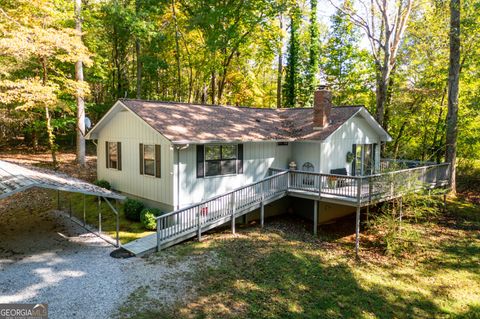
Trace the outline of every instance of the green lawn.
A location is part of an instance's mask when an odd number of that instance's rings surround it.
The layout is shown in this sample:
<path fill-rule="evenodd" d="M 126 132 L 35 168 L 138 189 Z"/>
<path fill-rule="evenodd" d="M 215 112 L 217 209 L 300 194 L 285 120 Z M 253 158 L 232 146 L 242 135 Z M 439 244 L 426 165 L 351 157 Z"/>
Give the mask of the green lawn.
<path fill-rule="evenodd" d="M 172 267 L 194 256 L 205 259 L 197 263 L 196 270 L 188 278 L 196 288 L 195 293 L 171 306 L 166 306 L 148 292 L 149 286 L 136 291 L 119 311 L 118 317 L 152 318 L 383 318 L 480 318 L 480 208 L 467 202 L 450 201 L 448 214 L 412 225 L 420 235 L 413 251 L 399 257 L 392 257 L 382 252 L 368 233 L 363 229 L 361 261 L 356 263 L 353 253 L 353 236 L 351 232 L 346 236 L 330 231 L 331 226 L 323 226 L 320 231 L 320 238 L 315 238 L 309 234 L 301 220 L 276 218 L 268 221 L 264 230 L 254 226 L 239 228 L 237 235 L 231 235 L 227 230 L 211 234 L 201 243 L 193 241 L 176 246 L 149 258 L 152 263 L 169 258 Z M 353 220 L 346 219 L 346 227 L 351 224 L 353 230 Z"/>

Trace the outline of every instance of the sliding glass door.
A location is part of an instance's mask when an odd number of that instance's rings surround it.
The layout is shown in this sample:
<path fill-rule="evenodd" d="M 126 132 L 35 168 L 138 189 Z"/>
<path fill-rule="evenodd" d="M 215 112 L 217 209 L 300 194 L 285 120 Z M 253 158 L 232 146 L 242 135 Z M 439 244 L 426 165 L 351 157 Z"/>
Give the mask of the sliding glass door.
<path fill-rule="evenodd" d="M 353 163 L 352 162 L 353 167 L 352 171 L 355 176 L 359 176 L 368 175 L 374 174 L 375 168 L 375 150 L 376 144 L 353 144 L 353 152 L 355 156 Z"/>

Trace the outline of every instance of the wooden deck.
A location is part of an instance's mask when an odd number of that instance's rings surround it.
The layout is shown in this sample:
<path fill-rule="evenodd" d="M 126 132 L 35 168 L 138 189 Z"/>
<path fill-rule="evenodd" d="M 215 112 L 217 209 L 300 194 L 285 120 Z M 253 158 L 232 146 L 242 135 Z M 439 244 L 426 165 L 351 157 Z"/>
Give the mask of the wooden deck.
<path fill-rule="evenodd" d="M 157 233 L 126 244 L 123 248 L 138 256 L 157 250 L 163 249 L 190 238 L 197 237 L 201 239 L 201 233 L 230 222 L 235 232 L 235 220 L 240 217 L 252 211 L 260 208 L 261 225 L 263 226 L 265 205 L 286 196 L 291 196 L 357 207 L 358 208 L 402 196 L 408 193 L 441 187 L 446 189 L 450 184 L 450 179 L 448 173 L 448 164 L 438 164 L 389 172 L 367 176 L 348 176 L 297 171 L 281 171 L 260 181 L 250 184 L 191 206 L 157 217 Z"/>

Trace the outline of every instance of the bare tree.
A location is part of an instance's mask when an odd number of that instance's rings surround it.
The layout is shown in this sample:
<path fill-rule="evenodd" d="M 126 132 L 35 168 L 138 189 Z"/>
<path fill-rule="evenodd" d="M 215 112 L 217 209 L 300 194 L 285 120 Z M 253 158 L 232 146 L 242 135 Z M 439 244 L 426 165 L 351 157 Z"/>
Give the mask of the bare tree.
<path fill-rule="evenodd" d="M 407 24 L 413 6 L 414 0 L 360 0 L 356 7 L 336 5 L 330 0 L 335 7 L 345 13 L 351 20 L 354 24 L 363 29 L 367 37 L 371 47 L 371 51 L 376 67 L 376 119 L 382 126 L 386 127 L 388 123 L 384 123 L 388 97 L 388 92 L 392 71 L 395 66 L 398 52 Z"/>
<path fill-rule="evenodd" d="M 449 66 L 448 89 L 448 106 L 446 134 L 446 161 L 451 163 L 450 170 L 452 192 L 456 193 L 456 161 L 457 141 L 458 125 L 457 127 L 458 113 L 459 81 L 460 67 L 461 69 L 460 60 L 460 0 L 450 0 L 450 55 Z"/>
<path fill-rule="evenodd" d="M 78 163 L 82 166 L 86 166 L 85 149 L 85 106 L 84 99 L 83 86 L 79 84 L 79 88 L 77 90 L 76 101 L 77 105 L 76 142 L 76 159 Z M 82 36 L 82 21 L 81 12 L 82 0 L 75 0 L 75 16 L 76 30 L 78 34 L 78 38 Z M 83 62 L 79 59 L 75 64 L 75 78 L 77 82 L 83 82 Z"/>

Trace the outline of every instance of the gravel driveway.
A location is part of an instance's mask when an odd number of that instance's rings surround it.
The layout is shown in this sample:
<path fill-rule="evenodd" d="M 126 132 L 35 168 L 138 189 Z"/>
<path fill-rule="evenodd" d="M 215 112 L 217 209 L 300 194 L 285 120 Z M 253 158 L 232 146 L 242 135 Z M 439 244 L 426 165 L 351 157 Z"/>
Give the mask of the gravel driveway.
<path fill-rule="evenodd" d="M 54 212 L 37 213 L 25 211 L 20 213 L 15 210 L 4 210 L 0 201 L 0 303 L 49 303 L 49 318 L 109 318 L 136 288 L 145 286 L 156 287 L 156 297 L 162 299 L 162 294 L 166 302 L 174 302 L 186 294 L 188 289 L 188 284 L 182 275 L 194 269 L 194 265 L 188 262 L 171 266 L 156 256 L 154 263 L 142 258 L 114 259 L 108 255 L 114 248 L 66 218 Z"/>

